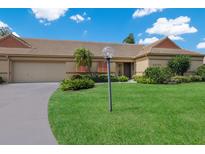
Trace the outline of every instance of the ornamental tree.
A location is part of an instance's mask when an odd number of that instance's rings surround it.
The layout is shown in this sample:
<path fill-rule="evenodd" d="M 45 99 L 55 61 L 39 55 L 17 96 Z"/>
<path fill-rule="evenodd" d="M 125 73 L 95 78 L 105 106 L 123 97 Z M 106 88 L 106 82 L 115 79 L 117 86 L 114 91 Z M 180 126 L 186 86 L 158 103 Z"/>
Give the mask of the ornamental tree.
<path fill-rule="evenodd" d="M 170 60 L 169 59 L 168 66 L 172 71 L 174 73 L 177 75 L 184 75 L 185 72 L 187 72 L 191 65 L 190 57 L 185 55 L 178 55 L 174 57 Z"/>
<path fill-rule="evenodd" d="M 74 56 L 76 63 L 78 67 L 80 66 L 84 66 L 88 67 L 89 70 L 89 72 L 92 65 L 92 56 L 94 55 L 90 52 L 91 51 L 85 48 L 79 48 L 75 50 Z"/>

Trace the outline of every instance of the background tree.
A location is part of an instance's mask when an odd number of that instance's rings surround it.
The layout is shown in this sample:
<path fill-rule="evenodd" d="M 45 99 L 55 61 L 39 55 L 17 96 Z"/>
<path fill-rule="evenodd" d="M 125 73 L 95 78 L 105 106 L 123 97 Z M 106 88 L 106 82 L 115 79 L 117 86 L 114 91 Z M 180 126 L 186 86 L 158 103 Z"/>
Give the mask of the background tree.
<path fill-rule="evenodd" d="M 185 71 L 186 73 L 187 71 L 190 67 L 191 63 L 190 65 L 190 57 L 185 55 L 177 55 L 168 62 L 168 66 L 172 71 L 174 73 L 177 75 L 184 75 Z"/>
<path fill-rule="evenodd" d="M 11 30 L 7 27 L 0 27 L 0 36 L 4 36 L 10 34 L 11 34 Z"/>
<path fill-rule="evenodd" d="M 75 50 L 74 56 L 76 63 L 78 67 L 83 66 L 89 67 L 88 68 L 89 72 L 92 65 L 92 57 L 93 55 L 88 49 L 84 48 L 79 48 Z"/>
<path fill-rule="evenodd" d="M 133 33 L 130 33 L 123 41 L 123 43 L 131 44 L 135 44 L 135 39 Z"/>

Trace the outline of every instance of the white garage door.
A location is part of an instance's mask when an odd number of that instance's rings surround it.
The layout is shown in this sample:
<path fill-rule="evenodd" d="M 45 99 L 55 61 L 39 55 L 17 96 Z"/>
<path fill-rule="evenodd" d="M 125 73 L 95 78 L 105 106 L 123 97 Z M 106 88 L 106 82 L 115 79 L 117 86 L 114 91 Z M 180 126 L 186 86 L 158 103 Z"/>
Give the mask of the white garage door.
<path fill-rule="evenodd" d="M 13 81 L 16 82 L 46 82 L 59 81 L 64 79 L 65 75 L 65 63 L 51 62 L 47 63 L 49 62 L 14 62 L 13 65 Z"/>

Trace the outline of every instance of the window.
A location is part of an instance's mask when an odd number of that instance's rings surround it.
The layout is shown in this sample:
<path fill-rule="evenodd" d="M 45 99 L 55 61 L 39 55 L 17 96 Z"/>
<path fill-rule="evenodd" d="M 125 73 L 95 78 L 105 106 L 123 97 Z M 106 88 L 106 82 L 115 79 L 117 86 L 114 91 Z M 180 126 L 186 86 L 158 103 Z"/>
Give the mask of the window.
<path fill-rule="evenodd" d="M 107 63 L 105 62 L 99 62 L 98 65 L 98 72 L 107 72 Z"/>

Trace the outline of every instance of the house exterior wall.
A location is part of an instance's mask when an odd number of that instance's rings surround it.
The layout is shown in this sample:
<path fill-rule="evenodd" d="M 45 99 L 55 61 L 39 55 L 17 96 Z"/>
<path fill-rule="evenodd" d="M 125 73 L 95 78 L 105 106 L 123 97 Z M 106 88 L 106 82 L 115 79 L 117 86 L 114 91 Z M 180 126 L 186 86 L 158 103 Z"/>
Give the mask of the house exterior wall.
<path fill-rule="evenodd" d="M 67 77 L 72 74 L 77 73 L 77 67 L 75 62 L 73 58 L 71 57 L 48 57 L 20 56 L 10 56 L 6 55 L 8 56 L 0 56 L 0 76 L 2 76 L 4 80 L 9 82 L 13 82 L 17 79 L 14 79 L 14 76 L 17 72 L 19 76 L 19 73 L 23 75 L 24 71 L 25 68 L 23 66 L 19 68 L 17 68 L 14 72 L 14 63 L 22 62 L 25 65 L 30 64 L 27 66 L 25 66 L 27 70 L 32 69 L 33 71 L 37 71 L 39 67 L 40 68 L 45 66 L 42 64 L 47 63 L 50 70 L 46 73 L 52 75 L 52 71 L 53 73 L 53 79 L 55 76 L 62 76 L 62 79 Z M 132 68 L 134 68 L 132 74 L 142 75 L 146 68 L 152 66 L 158 66 L 163 67 L 167 66 L 168 61 L 173 57 L 171 56 L 147 56 L 149 57 L 144 57 L 136 59 L 137 60 L 127 59 L 112 59 L 111 64 L 111 72 L 116 74 L 117 76 L 118 74 L 118 64 L 121 63 L 123 68 L 123 63 L 126 62 L 130 62 L 133 64 Z M 203 64 L 203 57 L 192 57 L 191 60 L 191 67 L 189 71 L 189 72 L 193 72 L 195 70 L 200 66 Z M 105 62 L 104 58 L 93 58 L 93 63 L 91 68 L 91 72 L 98 72 L 98 66 L 99 62 Z M 38 63 L 38 68 L 35 68 L 32 64 L 33 63 Z M 51 77 L 50 79 L 48 76 L 47 81 L 51 81 Z M 61 70 L 65 69 L 64 73 L 63 75 Z M 41 77 L 36 76 L 36 80 Z M 122 74 L 124 71 L 122 67 Z M 63 65 L 58 65 L 59 63 Z M 52 66 L 54 67 L 50 67 L 49 66 Z"/>
<path fill-rule="evenodd" d="M 174 57 L 172 56 L 149 56 L 149 66 L 151 67 L 155 66 L 162 67 L 166 67 L 168 63 L 168 61 L 172 58 Z M 188 69 L 188 73 L 192 73 L 193 71 L 197 71 L 196 70 L 199 66 L 203 65 L 203 57 L 192 57 L 191 60 L 191 66 L 189 70 Z"/>
<path fill-rule="evenodd" d="M 149 67 L 166 67 L 168 62 L 168 60 L 172 59 L 171 58 L 171 57 L 157 56 L 150 56 L 149 59 Z"/>
<path fill-rule="evenodd" d="M 9 56 L 11 57 L 5 56 L 0 57 L 0 75 L 5 81 L 10 82 L 33 82 L 54 81 L 59 81 L 67 77 L 72 74 L 79 73 L 75 62 L 73 58 L 63 57 L 40 57 L 28 56 L 30 57 L 22 56 Z M 93 59 L 92 67 L 91 68 L 91 72 L 95 72 L 96 73 L 98 72 L 98 68 L 99 62 L 105 62 L 104 58 L 98 59 L 100 58 L 96 59 Z M 112 73 L 116 73 L 116 62 L 112 60 L 111 65 L 111 71 Z M 42 76 L 44 75 L 42 74 L 47 75 L 47 79 Z M 47 73 L 42 72 L 43 70 Z M 63 70 L 65 72 L 62 74 Z"/>
<path fill-rule="evenodd" d="M 196 71 L 199 66 L 203 65 L 203 61 L 202 58 L 193 58 L 193 60 L 191 62 L 191 66 L 189 70 L 191 72 Z"/>
<path fill-rule="evenodd" d="M 9 79 L 9 60 L 8 59 L 4 57 L 0 57 L 0 75 L 3 79 L 4 81 L 8 81 Z"/>
<path fill-rule="evenodd" d="M 66 62 L 66 77 L 68 77 L 72 75 L 77 73 L 81 73 L 82 72 L 78 72 L 77 68 L 78 68 L 75 62 L 73 61 L 68 61 L 70 62 Z M 98 71 L 98 66 L 100 62 L 104 62 L 104 59 L 100 59 L 96 60 L 94 59 L 92 63 L 92 65 L 90 69 L 91 72 L 93 73 L 97 73 Z M 111 69 L 111 73 L 116 73 L 116 62 L 111 62 L 111 66 L 110 64 Z M 84 72 L 82 73 L 86 73 L 88 72 Z"/>
<path fill-rule="evenodd" d="M 138 75 L 142 75 L 146 69 L 147 68 L 149 67 L 149 61 L 148 57 L 145 57 L 137 59 L 136 60 L 135 64 L 134 62 L 135 66 L 134 69 L 135 67 L 135 74 Z"/>
<path fill-rule="evenodd" d="M 135 72 L 134 74 L 138 75 L 142 75 L 146 69 L 146 68 L 151 67 L 166 67 L 168 63 L 168 61 L 172 58 L 174 57 L 172 56 L 147 56 L 149 57 L 145 57 L 137 59 L 136 58 L 136 62 L 134 64 L 135 68 Z M 193 73 L 199 66 L 203 65 L 203 59 L 205 58 L 201 57 L 192 57 L 191 60 L 191 66 L 187 73 L 188 74 Z"/>

